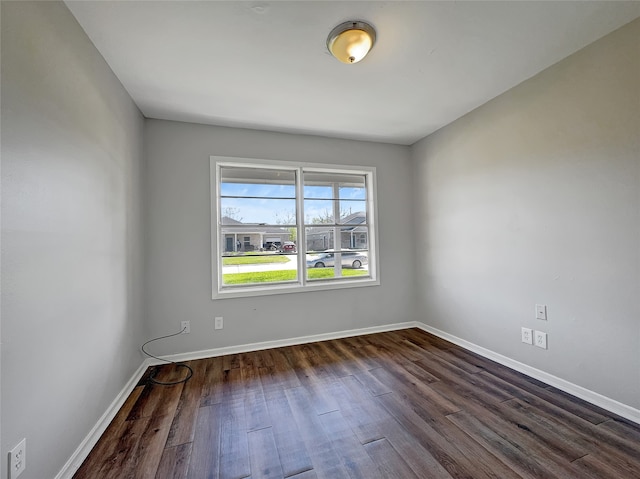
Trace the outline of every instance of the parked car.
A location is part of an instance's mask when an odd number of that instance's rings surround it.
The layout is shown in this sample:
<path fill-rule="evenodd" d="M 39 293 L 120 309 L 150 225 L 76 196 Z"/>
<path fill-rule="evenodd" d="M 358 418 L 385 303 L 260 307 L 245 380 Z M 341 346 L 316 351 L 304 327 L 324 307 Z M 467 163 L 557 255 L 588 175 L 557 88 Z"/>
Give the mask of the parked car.
<path fill-rule="evenodd" d="M 341 253 L 341 263 L 342 267 L 350 267 L 356 269 L 361 268 L 363 265 L 368 263 L 368 258 L 366 253 L 354 251 L 342 250 Z M 335 267 L 335 252 L 331 250 L 326 251 L 313 255 L 308 255 L 307 262 L 307 267 L 321 268 L 324 267 Z"/>
<path fill-rule="evenodd" d="M 286 241 L 283 245 L 281 249 L 282 252 L 287 253 L 295 253 L 297 252 L 297 248 L 295 243 L 294 242 Z"/>
<path fill-rule="evenodd" d="M 277 241 L 278 242 L 272 242 L 270 241 L 263 244 L 263 249 L 267 251 L 276 251 L 280 250 L 281 246 L 281 242 Z"/>

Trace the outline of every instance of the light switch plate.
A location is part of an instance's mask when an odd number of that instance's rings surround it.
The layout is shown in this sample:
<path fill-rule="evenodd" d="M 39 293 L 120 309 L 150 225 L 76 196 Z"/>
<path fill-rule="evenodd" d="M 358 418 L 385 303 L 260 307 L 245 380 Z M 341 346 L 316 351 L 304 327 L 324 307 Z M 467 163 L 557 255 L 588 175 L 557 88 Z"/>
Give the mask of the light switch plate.
<path fill-rule="evenodd" d="M 547 320 L 547 312 L 546 305 L 544 305 L 536 304 L 536 319 L 545 320 Z"/>

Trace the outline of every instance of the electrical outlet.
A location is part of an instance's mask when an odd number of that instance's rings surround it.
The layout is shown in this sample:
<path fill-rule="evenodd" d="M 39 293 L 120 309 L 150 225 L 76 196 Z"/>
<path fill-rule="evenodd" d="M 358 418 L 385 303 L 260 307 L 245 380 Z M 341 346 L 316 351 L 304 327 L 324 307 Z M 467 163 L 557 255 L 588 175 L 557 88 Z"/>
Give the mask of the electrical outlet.
<path fill-rule="evenodd" d="M 184 334 L 189 334 L 190 332 L 190 321 L 182 321 L 181 324 L 181 333 Z"/>
<path fill-rule="evenodd" d="M 542 305 L 536 304 L 536 319 L 543 320 L 547 320 L 547 314 L 546 305 Z"/>
<path fill-rule="evenodd" d="M 16 446 L 11 450 L 9 454 L 10 458 L 9 463 L 9 479 L 14 479 L 18 477 L 24 471 L 26 467 L 26 437 Z"/>
<path fill-rule="evenodd" d="M 534 345 L 538 347 L 543 349 L 547 349 L 547 334 L 543 332 L 537 331 L 535 331 L 534 340 Z"/>
<path fill-rule="evenodd" d="M 533 330 L 529 328 L 522 327 L 521 330 L 521 338 L 522 342 L 528 344 L 532 345 L 533 343 Z"/>
<path fill-rule="evenodd" d="M 214 329 L 218 330 L 223 329 L 223 317 L 215 317 Z"/>

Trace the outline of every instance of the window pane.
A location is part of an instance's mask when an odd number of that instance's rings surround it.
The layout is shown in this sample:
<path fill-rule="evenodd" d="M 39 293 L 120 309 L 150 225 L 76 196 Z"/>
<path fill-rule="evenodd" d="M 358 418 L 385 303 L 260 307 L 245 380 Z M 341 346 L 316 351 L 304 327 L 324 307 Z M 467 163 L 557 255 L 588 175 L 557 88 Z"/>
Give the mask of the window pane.
<path fill-rule="evenodd" d="M 278 224 L 279 221 L 285 221 L 285 217 L 289 217 L 291 211 L 295 223 L 295 216 L 296 204 L 295 199 L 246 198 L 229 198 L 221 197 L 220 202 L 222 224 L 231 224 L 235 222 L 245 224 Z"/>
<path fill-rule="evenodd" d="M 304 199 L 333 199 L 333 190 L 332 186 L 320 185 L 314 185 L 304 184 Z M 307 178 L 307 175 L 304 176 Z"/>
<path fill-rule="evenodd" d="M 295 255 L 284 255 L 273 252 L 271 253 L 247 253 L 235 256 L 224 256 L 222 259 L 222 282 L 223 286 L 234 285 L 243 285 L 272 283 L 293 282 L 297 281 L 297 263 Z"/>
<path fill-rule="evenodd" d="M 358 200 L 354 201 L 350 200 L 342 200 L 339 202 L 340 208 L 340 224 L 366 224 L 367 217 L 366 214 L 366 201 L 362 201 Z"/>
<path fill-rule="evenodd" d="M 345 200 L 366 200 L 366 189 L 363 181 L 362 186 L 355 187 L 353 186 L 341 186 L 339 189 L 339 198 Z"/>
<path fill-rule="evenodd" d="M 322 226 L 318 227 L 305 227 L 306 235 L 306 253 L 320 252 L 325 250 L 334 248 L 334 238 L 335 228 L 331 226 Z"/>
<path fill-rule="evenodd" d="M 267 198 L 295 198 L 295 171 L 272 169 L 246 168 L 231 167 L 222 167 L 220 171 L 220 196 L 227 196 L 254 197 Z"/>
<path fill-rule="evenodd" d="M 238 232 L 231 228 L 223 229 L 221 236 L 222 256 L 219 260 L 222 267 L 222 286 L 290 282 L 294 282 L 298 280 L 297 265 L 297 256 L 293 251 L 288 254 L 281 254 L 281 249 L 289 241 L 290 233 L 284 229 L 278 233 L 276 228 L 266 228 L 261 230 Z M 263 247 L 267 245 L 275 245 L 277 242 L 278 246 L 273 249 Z"/>
<path fill-rule="evenodd" d="M 334 202 L 331 200 L 319 200 L 311 199 L 304 201 L 305 220 L 305 224 L 334 224 Z"/>
<path fill-rule="evenodd" d="M 341 249 L 360 250 L 369 250 L 368 239 L 368 226 L 357 226 L 355 227 L 339 227 L 341 240 L 340 245 Z"/>
<path fill-rule="evenodd" d="M 308 254 L 306 258 L 307 272 L 307 279 L 311 281 L 316 280 L 324 280 L 341 277 L 346 278 L 352 278 L 358 276 L 368 277 L 368 256 L 367 252 L 348 251 L 329 251 L 312 254 Z"/>
<path fill-rule="evenodd" d="M 358 190 L 364 190 L 359 194 L 364 194 L 364 191 L 366 183 L 364 175 L 344 173 L 324 172 L 305 172 L 304 177 L 304 198 L 335 198 L 333 186 L 338 186 L 338 190 L 344 188 L 346 197 L 340 194 L 340 198 L 347 198 L 349 194 L 353 194 L 353 192 L 347 191 L 351 188 Z M 323 196 L 317 196 L 318 190 L 323 192 Z M 363 199 L 366 197 L 357 197 L 357 199 Z"/>

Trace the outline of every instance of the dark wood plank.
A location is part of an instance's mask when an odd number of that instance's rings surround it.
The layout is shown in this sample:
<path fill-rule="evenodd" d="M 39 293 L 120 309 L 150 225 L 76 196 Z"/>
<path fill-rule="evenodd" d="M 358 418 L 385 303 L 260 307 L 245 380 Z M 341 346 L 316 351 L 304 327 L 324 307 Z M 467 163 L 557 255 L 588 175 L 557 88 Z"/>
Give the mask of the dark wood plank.
<path fill-rule="evenodd" d="M 201 407 L 198 412 L 196 431 L 192 447 L 191 457 L 187 475 L 188 479 L 219 479 L 220 449 L 220 438 L 221 410 L 222 408 L 220 404 L 212 404 L 214 405 Z"/>
<path fill-rule="evenodd" d="M 332 446 L 336 452 L 343 466 L 347 471 L 350 477 L 354 479 L 369 479 L 377 476 L 381 473 L 378 468 L 339 411 L 336 411 L 321 415 L 320 414 L 319 418 L 327 437 L 331 438 Z"/>
<path fill-rule="evenodd" d="M 127 420 L 134 420 L 149 417 L 153 417 L 173 415 L 175 412 L 185 383 L 166 386 L 152 383 L 148 383 L 128 415 Z M 156 379 L 160 381 L 171 382 L 179 379 L 185 376 L 184 369 L 176 367 L 172 365 L 167 365 L 160 368 L 160 372 L 156 375 Z"/>
<path fill-rule="evenodd" d="M 144 417 L 138 420 L 126 421 L 125 429 L 112 454 L 106 457 L 104 462 L 97 474 L 97 477 L 112 479 L 125 477 L 138 478 L 154 477 L 160 462 L 172 420 L 171 416 Z"/>
<path fill-rule="evenodd" d="M 281 467 L 286 477 L 295 475 L 313 468 L 312 462 L 308 453 L 284 390 L 280 389 L 274 390 L 273 389 L 266 392 L 266 400 L 271 419 L 273 435 L 277 451 L 279 456 Z"/>
<path fill-rule="evenodd" d="M 187 363 L 193 370 L 193 374 L 190 380 L 183 385 L 180 398 L 176 408 L 175 414 L 168 437 L 166 447 L 170 448 L 179 445 L 189 443 L 193 441 L 198 410 L 201 399 L 205 378 L 207 361 L 194 361 Z"/>
<path fill-rule="evenodd" d="M 239 479 L 248 477 L 251 473 L 248 440 L 246 422 L 244 407 L 244 398 L 236 398 L 234 392 L 230 390 L 230 398 L 221 403 L 220 446 L 220 457 L 219 461 L 220 465 L 220 478 L 235 478 Z"/>
<path fill-rule="evenodd" d="M 598 479 L 603 478 L 640 479 L 640 471 L 637 467 L 633 469 L 629 469 L 626 464 L 611 462 L 606 462 L 602 460 L 602 457 L 595 457 L 592 455 L 586 455 L 573 463 L 582 474 L 586 477 L 592 477 Z"/>
<path fill-rule="evenodd" d="M 361 442 L 363 444 L 384 438 L 387 433 L 383 425 L 388 420 L 393 418 L 385 409 L 380 406 L 358 380 L 353 376 L 342 378 L 341 382 L 343 387 L 337 390 L 336 397 L 341 413 Z"/>
<path fill-rule="evenodd" d="M 157 479 L 185 479 L 187 476 L 188 466 L 191 453 L 192 443 L 188 443 L 172 447 L 168 447 L 164 449 L 155 477 Z"/>
<path fill-rule="evenodd" d="M 341 378 L 352 374 L 359 371 L 361 369 L 356 365 L 351 364 L 344 355 L 337 349 L 332 341 L 317 342 L 319 351 L 318 355 L 325 363 L 326 368 L 334 378 Z"/>
<path fill-rule="evenodd" d="M 303 386 L 285 391 L 294 418 L 300 431 L 301 439 L 305 444 L 318 478 L 337 479 L 345 479 L 350 476 L 339 459 L 338 455 L 334 449 L 331 440 L 325 433 L 316 412 L 311 403 L 311 399 L 307 391 Z"/>
<path fill-rule="evenodd" d="M 206 361 L 205 376 L 204 384 L 202 389 L 201 406 L 210 406 L 214 404 L 219 404 L 222 400 L 223 380 L 223 362 L 222 357 L 213 357 L 202 361 Z"/>
<path fill-rule="evenodd" d="M 556 460 L 541 447 L 533 448 L 525 448 L 515 439 L 510 439 L 507 433 L 501 434 L 497 432 L 495 422 L 492 426 L 463 411 L 447 416 L 447 418 L 470 435 L 480 444 L 495 455 L 499 456 L 507 465 L 524 478 L 547 478 L 551 477 L 572 478 L 578 479 L 584 477 L 584 473 L 575 468 L 571 463 Z"/>
<path fill-rule="evenodd" d="M 381 439 L 367 444 L 363 447 L 376 465 L 378 470 L 378 475 L 368 477 L 378 477 L 391 479 L 400 478 L 406 479 L 419 478 L 391 445 L 386 439 Z"/>
<path fill-rule="evenodd" d="M 410 396 L 415 404 L 419 404 L 426 409 L 436 414 L 444 415 L 460 411 L 460 407 L 432 388 L 427 384 L 420 381 L 405 370 L 400 367 L 394 368 L 391 372 L 384 368 L 373 369 L 371 373 L 379 380 L 386 385 L 396 393 Z"/>
<path fill-rule="evenodd" d="M 493 471 L 499 470 L 501 465 L 498 460 L 494 458 L 490 473 L 480 467 L 477 463 L 473 463 L 467 458 L 471 457 L 467 452 L 466 443 L 452 443 L 444 437 L 430 425 L 428 424 L 409 406 L 393 394 L 378 396 L 377 400 L 393 415 L 400 425 L 426 449 L 447 471 L 453 478 L 483 478 L 494 477 Z M 508 474 L 501 477 L 510 477 Z"/>
<path fill-rule="evenodd" d="M 248 433 L 248 440 L 250 452 L 251 470 L 251 477 L 254 479 L 280 479 L 285 477 L 280 462 L 273 435 L 272 428 L 259 429 Z"/>

